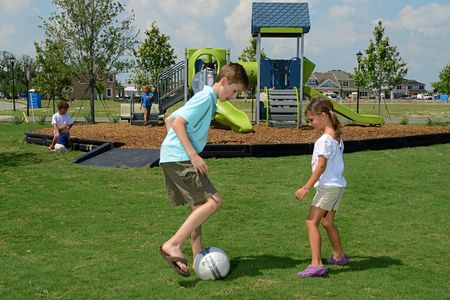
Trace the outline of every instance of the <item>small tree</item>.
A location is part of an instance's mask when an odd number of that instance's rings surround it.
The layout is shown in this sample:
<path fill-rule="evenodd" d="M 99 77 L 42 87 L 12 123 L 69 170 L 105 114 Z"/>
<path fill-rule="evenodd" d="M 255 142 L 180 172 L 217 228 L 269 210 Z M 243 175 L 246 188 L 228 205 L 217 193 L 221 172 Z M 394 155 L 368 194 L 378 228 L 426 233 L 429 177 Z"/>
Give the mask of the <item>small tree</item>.
<path fill-rule="evenodd" d="M 450 64 L 449 62 L 440 72 L 439 77 L 440 81 L 432 83 L 432 87 L 438 92 L 441 92 L 450 95 Z"/>
<path fill-rule="evenodd" d="M 252 37 L 250 40 L 250 45 L 243 49 L 241 53 L 238 57 L 239 61 L 246 62 L 255 62 L 256 60 L 256 54 L 257 48 L 256 50 L 257 43 L 257 39 L 256 37 Z M 261 52 L 261 56 L 264 57 L 266 56 L 262 48 Z"/>
<path fill-rule="evenodd" d="M 174 64 L 176 57 L 174 50 L 170 43 L 170 37 L 160 32 L 158 27 L 156 21 L 152 21 L 151 28 L 145 31 L 146 38 L 134 52 L 136 58 L 135 65 L 135 72 L 134 81 L 139 85 L 149 84 L 154 85 L 158 75 L 166 68 Z"/>
<path fill-rule="evenodd" d="M 124 57 L 128 51 L 132 50 L 136 42 L 137 33 L 132 26 L 134 15 L 124 17 L 125 7 L 119 0 L 52 0 L 57 9 L 57 13 L 52 13 L 48 21 L 43 21 L 46 36 L 53 41 L 63 41 L 69 62 L 73 69 L 73 75 L 80 83 L 88 86 L 91 94 L 90 109 L 90 122 L 95 124 L 95 109 L 94 104 L 96 84 L 105 80 L 111 72 L 119 73 L 128 69 L 129 63 Z"/>
<path fill-rule="evenodd" d="M 396 46 L 391 46 L 389 43 L 389 38 L 384 36 L 384 28 L 382 25 L 382 21 L 380 20 L 373 30 L 374 39 L 371 39 L 368 47 L 365 51 L 366 55 L 362 57 L 359 63 L 360 65 L 360 71 L 356 68 L 354 69 L 355 77 L 355 83 L 359 86 L 365 86 L 377 90 L 378 94 L 378 114 L 381 115 L 381 92 L 383 87 L 389 88 L 401 82 L 407 73 L 406 62 L 401 58 Z"/>
<path fill-rule="evenodd" d="M 67 59 L 65 55 L 65 45 L 61 42 L 52 41 L 47 39 L 40 45 L 35 41 L 37 71 L 38 71 L 35 81 L 36 88 L 39 92 L 48 96 L 53 102 L 53 110 L 55 113 L 55 98 L 60 99 L 66 99 L 68 90 L 71 86 L 72 81 L 71 78 L 72 71 L 67 62 Z"/>

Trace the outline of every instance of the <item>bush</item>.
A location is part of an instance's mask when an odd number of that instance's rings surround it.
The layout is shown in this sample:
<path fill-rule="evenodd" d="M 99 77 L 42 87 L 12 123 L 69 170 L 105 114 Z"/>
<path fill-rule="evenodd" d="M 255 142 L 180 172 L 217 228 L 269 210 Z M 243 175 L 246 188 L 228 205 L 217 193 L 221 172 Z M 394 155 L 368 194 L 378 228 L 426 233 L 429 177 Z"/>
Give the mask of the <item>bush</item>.
<path fill-rule="evenodd" d="M 406 125 L 410 122 L 409 121 L 408 117 L 404 116 L 403 116 L 400 121 L 400 125 Z"/>

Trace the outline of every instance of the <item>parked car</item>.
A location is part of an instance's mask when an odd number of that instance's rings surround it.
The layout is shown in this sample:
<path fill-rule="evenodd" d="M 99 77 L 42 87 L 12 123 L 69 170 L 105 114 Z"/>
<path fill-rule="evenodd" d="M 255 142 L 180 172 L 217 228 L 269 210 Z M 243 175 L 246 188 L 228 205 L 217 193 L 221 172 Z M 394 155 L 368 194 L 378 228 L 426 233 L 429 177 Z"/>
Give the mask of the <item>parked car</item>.
<path fill-rule="evenodd" d="M 336 94 L 332 92 L 325 92 L 324 95 L 332 99 L 333 100 L 337 100 L 337 94 Z"/>
<path fill-rule="evenodd" d="M 419 94 L 417 94 L 417 99 L 426 100 L 432 100 L 433 98 L 432 96 L 427 94 L 421 93 Z"/>

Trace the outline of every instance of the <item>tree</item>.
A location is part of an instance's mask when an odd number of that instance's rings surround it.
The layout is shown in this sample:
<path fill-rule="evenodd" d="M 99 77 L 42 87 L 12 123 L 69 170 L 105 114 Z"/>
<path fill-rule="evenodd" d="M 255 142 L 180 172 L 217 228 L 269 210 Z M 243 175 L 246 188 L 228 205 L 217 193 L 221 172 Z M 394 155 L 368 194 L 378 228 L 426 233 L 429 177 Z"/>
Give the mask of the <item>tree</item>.
<path fill-rule="evenodd" d="M 440 72 L 439 77 L 440 81 L 432 83 L 432 87 L 437 91 L 435 92 L 441 92 L 450 95 L 450 64 L 449 62 Z"/>
<path fill-rule="evenodd" d="M 73 71 L 73 77 L 82 84 L 87 85 L 90 90 L 90 122 L 95 124 L 95 109 L 94 104 L 96 84 L 100 81 L 104 81 L 111 72 L 119 73 L 126 70 L 129 66 L 129 61 L 123 57 L 133 48 L 137 41 L 137 33 L 132 26 L 134 19 L 134 14 L 127 17 L 123 16 L 125 9 L 119 0 L 52 0 L 58 11 L 53 12 L 47 21 L 42 22 L 47 38 L 53 41 L 61 41 L 65 44 L 66 55 Z"/>
<path fill-rule="evenodd" d="M 389 43 L 389 38 L 384 36 L 384 28 L 382 25 L 382 21 L 380 20 L 373 30 L 374 39 L 371 39 L 368 47 L 365 51 L 366 55 L 362 57 L 359 63 L 360 65 L 360 71 L 356 68 L 354 69 L 355 77 L 355 83 L 359 86 L 365 86 L 377 90 L 378 94 L 378 114 L 380 114 L 381 100 L 381 91 L 383 87 L 390 88 L 399 83 L 400 83 L 407 73 L 406 62 L 401 58 L 396 46 L 391 46 Z"/>
<path fill-rule="evenodd" d="M 243 49 L 241 53 L 238 57 L 238 60 L 244 62 L 255 62 L 256 60 L 256 54 L 257 48 L 256 50 L 257 43 L 257 39 L 256 37 L 252 37 L 250 40 L 250 45 Z M 261 56 L 264 57 L 266 56 L 262 48 L 261 52 Z"/>
<path fill-rule="evenodd" d="M 62 99 L 67 99 L 67 93 L 72 83 L 72 71 L 67 62 L 67 58 L 65 55 L 65 46 L 63 42 L 58 42 L 47 39 L 40 45 L 35 41 L 36 57 L 36 61 L 38 72 L 35 80 L 36 86 L 36 90 L 41 93 L 47 95 L 49 99 L 53 100 L 53 110 L 55 113 L 55 98 Z"/>
<path fill-rule="evenodd" d="M 25 68 L 28 66 L 30 73 L 31 79 L 34 78 L 36 71 L 36 64 L 33 58 L 27 55 L 23 55 L 20 57 L 15 56 L 14 54 L 7 51 L 0 51 L 0 92 L 5 95 L 11 95 L 12 91 L 12 76 L 10 58 L 14 56 L 16 59 L 14 66 L 15 92 L 20 93 L 26 92 L 26 72 Z"/>
<path fill-rule="evenodd" d="M 143 42 L 134 52 L 136 58 L 135 67 L 136 74 L 133 80 L 139 85 L 147 84 L 154 85 L 158 75 L 165 69 L 175 63 L 176 55 L 174 54 L 174 50 L 170 43 L 170 37 L 161 33 L 157 25 L 156 21 L 152 21 L 151 28 L 145 31 L 146 38 Z"/>

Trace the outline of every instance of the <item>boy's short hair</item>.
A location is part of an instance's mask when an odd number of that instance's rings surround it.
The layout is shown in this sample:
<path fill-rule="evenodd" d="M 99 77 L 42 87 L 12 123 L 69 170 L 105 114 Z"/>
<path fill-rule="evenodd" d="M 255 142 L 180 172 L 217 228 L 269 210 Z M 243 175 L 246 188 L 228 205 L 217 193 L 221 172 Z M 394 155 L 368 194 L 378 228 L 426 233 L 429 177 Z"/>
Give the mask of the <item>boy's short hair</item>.
<path fill-rule="evenodd" d="M 218 82 L 223 78 L 227 78 L 229 84 L 241 84 L 246 88 L 248 87 L 249 81 L 248 77 L 245 70 L 243 66 L 237 63 L 229 63 L 220 68 L 219 73 L 216 79 L 216 82 Z"/>
<path fill-rule="evenodd" d="M 57 106 L 58 108 L 58 110 L 65 108 L 67 108 L 68 110 L 69 106 L 69 103 L 66 101 L 60 101 Z"/>

